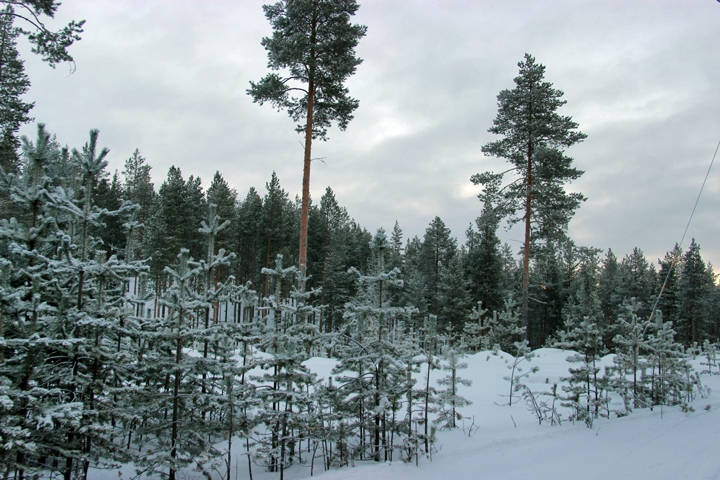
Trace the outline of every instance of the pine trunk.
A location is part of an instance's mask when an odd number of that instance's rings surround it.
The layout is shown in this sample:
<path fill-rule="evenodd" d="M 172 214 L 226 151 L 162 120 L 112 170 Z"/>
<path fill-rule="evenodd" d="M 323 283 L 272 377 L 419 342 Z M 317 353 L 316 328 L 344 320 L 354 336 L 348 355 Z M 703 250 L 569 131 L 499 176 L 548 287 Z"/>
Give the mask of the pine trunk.
<path fill-rule="evenodd" d="M 305 133 L 304 162 L 302 186 L 302 197 L 299 248 L 300 291 L 305 292 L 305 276 L 307 264 L 307 244 L 309 217 L 309 199 L 310 195 L 309 191 L 310 179 L 312 136 L 315 88 L 314 82 L 311 76 L 308 87 L 308 100 L 307 119 Z"/>
<path fill-rule="evenodd" d="M 527 175 L 526 188 L 525 211 L 525 230 L 523 256 L 523 277 L 522 310 L 522 323 L 524 328 L 522 340 L 529 340 L 529 274 L 530 252 L 531 226 L 531 199 L 532 177 L 532 144 L 528 144 L 527 161 Z"/>

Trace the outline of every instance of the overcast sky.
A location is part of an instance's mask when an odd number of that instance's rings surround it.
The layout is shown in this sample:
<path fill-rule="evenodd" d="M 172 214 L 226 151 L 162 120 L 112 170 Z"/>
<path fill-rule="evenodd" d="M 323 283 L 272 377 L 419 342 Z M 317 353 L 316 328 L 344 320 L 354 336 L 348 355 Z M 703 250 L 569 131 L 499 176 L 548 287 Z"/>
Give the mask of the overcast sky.
<path fill-rule="evenodd" d="M 476 172 L 505 169 L 505 161 L 483 156 L 480 147 L 496 137 L 487 132 L 497 111 L 497 93 L 511 87 L 525 52 L 546 66 L 546 80 L 565 93 L 566 104 L 559 112 L 573 117 L 588 138 L 568 151 L 585 175 L 569 187 L 589 197 L 570 224 L 570 235 L 580 245 L 611 248 L 620 258 L 637 246 L 654 262 L 680 240 L 720 136 L 720 3 L 715 0 L 483 0 L 364 0 L 353 20 L 369 27 L 356 52 L 364 61 L 346 85 L 361 104 L 346 132 L 331 130 L 328 143 L 315 142 L 312 156 L 325 158 L 312 164 L 311 193 L 316 202 L 329 185 L 354 219 L 370 230 L 392 227 L 397 219 L 407 236 L 421 235 L 435 215 L 442 218 L 462 244 L 467 225 L 479 215 L 478 189 L 468 179 Z M 100 130 L 100 145 L 110 148 L 110 169 L 121 169 L 136 147 L 152 166 L 156 190 L 172 164 L 181 168 L 184 176 L 200 176 L 206 189 L 217 169 L 243 198 L 252 185 L 263 195 L 273 169 L 292 198 L 301 191 L 302 141 L 286 113 L 252 103 L 245 90 L 266 74 L 267 55 L 259 41 L 272 33 L 258 0 L 63 0 L 53 27 L 74 19 L 87 20 L 82 41 L 70 48 L 78 69 L 70 76 L 66 64 L 53 70 L 26 52 L 26 70 L 34 84 L 26 97 L 37 102 L 32 114 L 69 147 L 81 147 L 93 127 Z M 711 173 L 683 247 L 695 236 L 705 259 L 720 264 L 720 160 Z M 509 231 L 502 237 L 520 248 L 521 232 Z M 33 137 L 35 127 L 24 127 L 23 132 Z"/>

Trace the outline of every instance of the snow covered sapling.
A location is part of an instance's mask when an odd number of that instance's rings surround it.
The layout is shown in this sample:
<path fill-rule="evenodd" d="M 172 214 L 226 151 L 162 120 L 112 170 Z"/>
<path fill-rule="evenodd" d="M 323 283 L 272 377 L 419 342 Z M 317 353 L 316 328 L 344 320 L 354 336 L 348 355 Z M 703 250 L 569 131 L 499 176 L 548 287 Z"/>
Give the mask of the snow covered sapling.
<path fill-rule="evenodd" d="M 23 136 L 23 155 L 26 161 L 22 177 L 6 175 L 2 178 L 3 193 L 11 200 L 6 206 L 11 216 L 0 221 L 0 239 L 4 258 L 13 263 L 5 265 L 0 300 L 3 346 L 0 376 L 6 379 L 2 437 L 5 448 L 2 454 L 7 474 L 14 473 L 17 477 L 31 476 L 40 471 L 56 473 L 59 469 L 65 477 L 85 476 L 90 465 L 107 466 L 124 457 L 112 439 L 118 433 L 116 420 L 128 414 L 122 392 L 118 388 L 118 376 L 127 377 L 131 368 L 121 330 L 126 336 L 130 329 L 121 324 L 124 313 L 124 280 L 134 269 L 113 255 L 108 259 L 94 233 L 110 215 L 122 215 L 132 208 L 126 205 L 113 212 L 98 207 L 95 200 L 95 187 L 104 174 L 106 150 L 96 155 L 97 131 L 93 130 L 82 152 L 61 150 L 41 123 L 35 144 Z"/>
<path fill-rule="evenodd" d="M 661 311 L 655 311 L 654 316 L 654 321 L 645 325 L 648 332 L 647 352 L 650 409 L 657 405 L 664 405 L 671 401 L 674 405 L 679 398 L 677 390 L 670 387 L 677 385 L 679 378 L 675 370 L 674 359 L 680 355 L 680 345 L 674 342 L 675 333 L 670 322 L 665 322 Z M 672 389 L 676 395 L 670 394 Z"/>
<path fill-rule="evenodd" d="M 567 394 L 564 405 L 575 409 L 571 419 L 584 421 L 588 428 L 592 427 L 593 419 L 597 418 L 603 397 L 603 381 L 598 374 L 600 370 L 598 363 L 602 346 L 602 336 L 594 320 L 586 315 L 582 320 L 568 319 L 565 325 L 570 326 L 574 323 L 574 328 L 563 335 L 559 344 L 564 348 L 576 351 L 567 358 L 568 362 L 580 365 L 576 368 L 569 368 L 570 376 L 561 379 L 569 384 L 562 387 Z"/>
<path fill-rule="evenodd" d="M 257 417 L 266 427 L 265 433 L 260 436 L 256 458 L 264 463 L 270 471 L 279 473 L 282 480 L 286 468 L 296 462 L 302 462 L 302 454 L 299 447 L 303 438 L 307 438 L 314 431 L 310 426 L 309 413 L 316 400 L 311 389 L 316 383 L 315 375 L 303 364 L 316 350 L 322 338 L 314 321 L 319 309 L 309 304 L 308 299 L 317 294 L 316 290 L 305 291 L 295 285 L 305 285 L 305 279 L 296 267 L 283 268 L 282 256 L 278 255 L 275 269 L 263 269 L 263 273 L 275 284 L 274 295 L 265 299 L 267 315 L 263 320 L 265 326 L 259 339 L 258 348 L 268 354 L 257 362 L 265 373 L 250 378 L 263 385 L 257 389 L 261 402 Z M 290 286 L 290 296 L 283 297 L 283 283 Z"/>
<path fill-rule="evenodd" d="M 603 343 L 603 333 L 599 323 L 603 315 L 597 287 L 599 278 L 598 270 L 599 266 L 597 255 L 599 251 L 592 248 L 579 248 L 578 253 L 578 273 L 571 285 L 571 294 L 568 302 L 563 309 L 565 331 L 560 333 L 559 347 L 574 352 L 566 361 L 579 366 L 569 368 L 570 376 L 561 380 L 569 382 L 561 388 L 567 393 L 564 405 L 575 409 L 571 419 L 584 421 L 590 429 L 594 418 L 598 417 L 604 398 L 605 381 L 600 374 L 598 363 L 604 350 Z"/>
<path fill-rule="evenodd" d="M 706 339 L 703 343 L 702 349 L 702 353 L 705 359 L 699 363 L 706 368 L 700 372 L 701 374 L 716 375 L 720 375 L 720 370 L 717 372 L 713 371 L 714 368 L 718 368 L 717 351 L 717 344 L 713 343 Z"/>
<path fill-rule="evenodd" d="M 506 352 L 512 352 L 515 346 L 514 343 L 525 337 L 526 329 L 522 324 L 516 301 L 511 297 L 504 300 L 504 309 L 500 312 L 495 311 L 492 316 L 485 321 L 486 334 L 482 337 L 482 348 L 485 350 L 500 350 Z"/>
<path fill-rule="evenodd" d="M 460 386 L 468 387 L 472 385 L 472 381 L 458 376 L 458 370 L 462 370 L 467 368 L 468 364 L 461 361 L 462 356 L 456 349 L 450 348 L 445 348 L 442 356 L 441 369 L 448 374 L 437 381 L 438 385 L 447 388 L 437 391 L 435 402 L 436 406 L 437 416 L 433 423 L 440 425 L 443 428 L 451 429 L 457 427 L 457 421 L 463 418 L 458 409 L 471 405 L 473 403 L 461 396 L 458 392 Z"/>
<path fill-rule="evenodd" d="M 691 376 L 692 368 L 689 363 L 689 355 L 681 345 L 675 341 L 675 332 L 672 327 L 672 322 L 664 321 L 661 311 L 656 311 L 652 322 L 649 326 L 650 333 L 647 341 L 649 353 L 648 358 L 649 377 L 651 389 L 650 393 L 652 405 L 676 405 L 681 404 L 685 406 L 693 399 L 694 381 L 694 376 Z"/>
<path fill-rule="evenodd" d="M 429 452 L 430 447 L 429 430 L 429 414 L 436 390 L 431 384 L 431 374 L 432 370 L 438 369 L 440 366 L 433 354 L 435 346 L 434 342 L 437 332 L 437 321 L 435 315 L 428 315 L 425 320 L 423 331 L 424 335 L 423 344 L 424 342 L 423 354 L 425 358 L 426 370 L 424 380 L 423 396 L 424 406 L 424 410 L 422 420 L 424 427 L 424 437 L 425 453 Z"/>
<path fill-rule="evenodd" d="M 646 356 L 649 346 L 645 337 L 645 323 L 637 316 L 642 304 L 633 298 L 629 302 L 623 303 L 622 310 L 618 317 L 617 328 L 618 334 L 614 337 L 613 341 L 616 346 L 616 353 L 614 360 L 616 376 L 612 381 L 613 388 L 623 399 L 625 406 L 625 414 L 629 413 L 632 409 L 650 406 L 650 402 L 646 393 L 648 385 L 644 373 L 648 366 Z"/>
<path fill-rule="evenodd" d="M 558 384 L 555 382 L 549 392 L 535 392 L 525 385 L 520 386 L 523 390 L 522 396 L 525 399 L 528 410 L 534 414 L 541 425 L 543 421 L 549 421 L 551 425 L 561 425 L 562 421 L 557 409 L 557 403 L 560 398 L 557 391 Z M 550 399 L 543 399 L 548 397 Z"/>
<path fill-rule="evenodd" d="M 502 378 L 507 381 L 508 381 L 510 385 L 508 405 L 512 406 L 514 393 L 521 389 L 523 386 L 520 382 L 523 378 L 527 378 L 532 373 L 536 373 L 540 368 L 536 366 L 531 367 L 528 371 L 523 373 L 523 368 L 519 365 L 523 362 L 530 362 L 535 355 L 534 353 L 530 351 L 528 340 L 524 340 L 520 342 L 514 342 L 514 355 L 512 363 L 506 367 L 511 370 L 511 374 Z"/>
<path fill-rule="evenodd" d="M 362 459 L 368 450 L 376 461 L 389 460 L 392 456 L 392 439 L 395 432 L 400 432 L 401 424 L 396 418 L 408 389 L 407 364 L 415 356 L 413 343 L 403 332 L 408 320 L 417 310 L 411 307 L 393 307 L 390 286 L 402 287 L 403 283 L 398 277 L 400 271 L 396 268 L 387 273 L 384 269 L 384 254 L 390 247 L 383 229 L 379 229 L 370 244 L 372 256 L 368 274 L 364 275 L 352 267 L 349 272 L 356 276 L 358 291 L 354 298 L 345 305 L 344 317 L 345 323 L 337 349 L 341 361 L 332 373 L 341 375 L 335 378 L 350 398 L 343 404 L 349 417 L 355 417 L 357 446 L 355 450 Z"/>
<path fill-rule="evenodd" d="M 473 353 L 481 350 L 484 335 L 486 328 L 483 324 L 483 318 L 488 310 L 482 308 L 482 303 L 480 300 L 477 305 L 472 310 L 468 317 L 468 321 L 464 324 L 461 340 L 463 349 Z"/>

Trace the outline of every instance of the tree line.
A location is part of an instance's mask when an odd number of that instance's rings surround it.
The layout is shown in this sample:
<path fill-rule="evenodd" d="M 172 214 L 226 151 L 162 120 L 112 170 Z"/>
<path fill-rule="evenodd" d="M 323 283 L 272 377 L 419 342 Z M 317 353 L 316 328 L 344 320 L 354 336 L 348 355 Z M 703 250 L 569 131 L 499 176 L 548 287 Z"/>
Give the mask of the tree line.
<path fill-rule="evenodd" d="M 217 272 L 215 282 L 222 282 L 232 275 L 236 284 L 247 285 L 261 298 L 272 294 L 270 277 L 262 271 L 274 266 L 277 255 L 283 255 L 285 265 L 297 265 L 300 205 L 297 199 L 291 200 L 274 171 L 263 189 L 252 187 L 241 198 L 218 171 L 205 192 L 199 177 L 184 178 L 180 168 L 172 167 L 156 193 L 150 177 L 151 167 L 137 149 L 126 162 L 121 176 L 116 172 L 112 177 L 103 169 L 94 180 L 98 207 L 116 211 L 125 201 L 138 205 L 130 232 L 126 220 L 114 216 L 96 231 L 106 254 L 146 263 L 155 293 L 159 297 L 171 283 L 165 268 L 174 264 L 182 247 L 188 249 L 191 259 L 205 258 L 209 239 L 199 231 L 211 208 L 227 224 L 214 241 L 214 247 L 235 255 L 228 265 Z M 684 253 L 678 245 L 656 262 L 649 261 L 639 247 L 619 259 L 613 251 L 575 245 L 571 239 L 564 237 L 546 242 L 530 262 L 529 278 L 530 344 L 535 347 L 543 346 L 562 329 L 565 313 L 577 296 L 579 278 L 586 265 L 591 265 L 593 278 L 584 278 L 583 295 L 597 295 L 602 311 L 602 323 L 610 336 L 622 304 L 633 297 L 644 304 L 640 313 L 648 317 L 662 286 L 666 284 L 657 306 L 674 324 L 683 345 L 718 339 L 717 291 L 712 266 L 702 259 L 699 245 L 694 239 Z M 478 301 L 487 312 L 500 311 L 507 299 L 522 300 L 522 265 L 511 246 L 499 240 L 500 219 L 495 210 L 485 208 L 465 232 L 466 242 L 461 245 L 439 216 L 430 221 L 422 237 L 405 238 L 398 222 L 387 233 L 389 241 L 388 266 L 399 269 L 404 286 L 393 291 L 393 305 L 418 309 L 417 319 L 430 314 L 437 317 L 440 330 L 461 330 Z M 341 328 L 344 304 L 357 293 L 350 269 L 366 272 L 371 256 L 371 233 L 353 220 L 329 186 L 317 204 L 311 201 L 309 238 L 308 289 L 320 292 L 310 297 L 310 303 L 324 307 L 321 330 L 328 333 Z"/>
<path fill-rule="evenodd" d="M 557 396 L 584 422 L 610 414 L 608 391 L 625 398 L 624 415 L 637 408 L 688 403 L 701 388 L 698 377 L 688 369 L 687 355 L 702 345 L 710 370 L 715 368 L 717 294 L 711 267 L 703 262 L 698 244 L 669 252 L 656 269 L 638 249 L 622 258 L 566 240 L 550 244 L 531 261 L 529 297 L 533 331 L 525 337 L 518 300 L 522 292 L 522 262 L 497 237 L 497 222 L 482 214 L 468 231 L 466 244 L 460 245 L 439 217 L 432 220 L 422 238 L 404 239 L 400 225 L 371 234 L 353 221 L 328 188 L 312 213 L 310 278 L 295 266 L 299 211 L 273 173 L 262 196 L 253 187 L 240 202 L 219 173 L 205 192 L 199 179 L 172 168 L 156 194 L 149 180 L 150 169 L 138 151 L 127 160 L 122 180 L 107 172 L 107 150 L 100 148 L 96 129 L 81 149 L 64 148 L 39 124 L 35 140 L 23 138 L 20 172 L 0 174 L 5 216 L 0 221 L 0 428 L 3 475 L 19 479 L 62 474 L 63 478 L 87 478 L 90 468 L 110 468 L 132 461 L 140 473 L 176 478 L 183 467 L 228 478 L 237 460 L 231 456 L 233 442 L 242 442 L 249 476 L 257 466 L 280 474 L 296 463 L 327 469 L 363 460 L 416 460 L 433 452 L 436 428 L 454 428 L 469 404 L 462 396 L 461 354 L 500 348 L 522 360 L 533 345 L 552 345 L 577 351 L 566 390 Z M 313 357 L 331 357 L 337 361 L 331 378 L 319 379 L 305 363 Z M 617 353 L 617 373 L 601 375 L 596 362 L 607 352 Z M 653 302 L 666 275 L 665 291 L 653 320 Z M 446 373 L 436 385 L 429 378 L 439 368 Z M 540 419 L 561 417 L 540 410 Z"/>

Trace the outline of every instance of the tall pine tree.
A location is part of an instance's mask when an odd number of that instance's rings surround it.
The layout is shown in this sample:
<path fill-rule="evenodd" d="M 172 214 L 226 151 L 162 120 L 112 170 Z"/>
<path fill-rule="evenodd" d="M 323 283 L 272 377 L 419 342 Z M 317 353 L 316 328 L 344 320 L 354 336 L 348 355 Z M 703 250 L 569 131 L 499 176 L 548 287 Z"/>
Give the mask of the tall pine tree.
<path fill-rule="evenodd" d="M 522 316 L 525 327 L 529 324 L 528 309 L 530 277 L 530 259 L 533 245 L 540 240 L 551 240 L 564 233 L 570 219 L 584 197 L 579 193 L 569 193 L 564 190 L 564 184 L 580 177 L 583 172 L 572 167 L 572 159 L 564 155 L 561 149 L 570 147 L 586 138 L 585 134 L 577 130 L 578 125 L 571 117 L 558 115 L 557 110 L 567 102 L 562 100 L 563 93 L 544 80 L 545 67 L 535 62 L 535 57 L 525 53 L 524 61 L 519 63 L 520 75 L 514 79 L 515 89 L 501 91 L 498 97 L 498 113 L 489 132 L 504 137 L 482 147 L 484 154 L 507 159 L 518 178 L 498 193 L 510 217 L 510 223 L 522 222 L 524 226 Z M 504 175 L 487 172 L 472 176 L 472 183 L 483 185 L 493 184 Z"/>
<path fill-rule="evenodd" d="M 278 109 L 286 109 L 293 120 L 300 123 L 295 130 L 305 134 L 303 180 L 299 243 L 299 267 L 305 279 L 307 260 L 307 250 L 310 198 L 310 183 L 311 151 L 313 139 L 327 140 L 327 130 L 334 120 L 343 131 L 353 117 L 352 113 L 360 103 L 348 95 L 348 90 L 343 84 L 355 71 L 362 60 L 355 56 L 355 48 L 366 31 L 366 26 L 350 23 L 350 17 L 356 13 L 358 6 L 356 0 L 285 0 L 271 5 L 265 5 L 263 9 L 274 30 L 273 36 L 263 38 L 262 44 L 268 52 L 269 68 L 276 71 L 283 70 L 289 71 L 284 77 L 276 73 L 269 74 L 257 83 L 252 82 L 248 94 L 258 103 L 268 102 Z M 301 93 L 298 98 L 291 95 L 296 91 Z"/>

